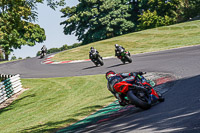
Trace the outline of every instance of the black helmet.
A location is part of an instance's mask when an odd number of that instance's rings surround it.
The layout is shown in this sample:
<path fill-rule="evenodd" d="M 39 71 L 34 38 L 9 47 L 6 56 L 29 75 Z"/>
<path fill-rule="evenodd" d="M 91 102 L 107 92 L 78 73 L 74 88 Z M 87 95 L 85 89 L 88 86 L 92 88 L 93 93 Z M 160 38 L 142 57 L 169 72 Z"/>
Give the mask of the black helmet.
<path fill-rule="evenodd" d="M 112 71 L 108 71 L 105 76 L 106 76 L 106 80 L 107 79 L 112 75 L 117 74 L 115 72 L 111 70 Z"/>
<path fill-rule="evenodd" d="M 92 49 L 94 49 L 94 47 L 89 48 Z"/>
<path fill-rule="evenodd" d="M 117 44 L 115 44 L 115 47 L 118 48 L 120 46 Z"/>

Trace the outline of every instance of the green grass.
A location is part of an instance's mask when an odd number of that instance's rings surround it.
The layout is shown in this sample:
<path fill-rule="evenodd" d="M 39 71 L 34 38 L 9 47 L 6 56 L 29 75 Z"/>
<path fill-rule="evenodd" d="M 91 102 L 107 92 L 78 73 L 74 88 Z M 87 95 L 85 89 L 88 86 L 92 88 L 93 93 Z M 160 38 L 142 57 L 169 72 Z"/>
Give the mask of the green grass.
<path fill-rule="evenodd" d="M 0 64 L 8 63 L 9 62 L 13 62 L 21 60 L 24 60 L 22 59 L 18 59 L 16 60 L 4 61 L 0 61 Z"/>
<path fill-rule="evenodd" d="M 196 20 L 198 21 L 194 21 L 167 26 L 156 28 L 128 34 L 101 41 L 93 43 L 76 48 L 72 49 L 56 54 L 54 58 L 52 58 L 52 61 L 78 60 L 87 59 L 88 59 L 89 51 L 91 46 L 94 46 L 100 53 L 103 57 L 114 56 L 114 44 L 119 44 L 123 46 L 133 54 L 163 50 L 181 47 L 186 46 L 196 45 L 200 44 L 200 20 Z"/>
<path fill-rule="evenodd" d="M 106 85 L 106 80 L 104 75 L 97 75 L 93 76 L 86 76 L 74 77 L 58 78 L 36 79 L 22 79 L 23 87 L 31 88 L 21 94 L 19 98 L 13 102 L 10 106 L 0 110 L 0 133 L 11 133 L 28 132 L 35 133 L 42 132 L 40 133 L 49 132 L 54 132 L 60 128 L 64 127 L 77 121 L 92 113 L 115 100 L 111 93 L 107 89 Z"/>

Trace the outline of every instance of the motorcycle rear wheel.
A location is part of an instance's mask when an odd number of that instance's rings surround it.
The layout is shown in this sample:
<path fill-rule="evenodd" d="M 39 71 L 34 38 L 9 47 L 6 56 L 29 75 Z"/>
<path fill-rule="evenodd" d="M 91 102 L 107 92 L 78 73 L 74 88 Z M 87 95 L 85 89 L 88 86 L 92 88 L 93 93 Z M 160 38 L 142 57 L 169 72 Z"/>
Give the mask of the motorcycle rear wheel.
<path fill-rule="evenodd" d="M 127 96 L 129 100 L 130 100 L 132 104 L 136 106 L 141 108 L 142 109 L 146 110 L 150 108 L 151 108 L 151 103 L 150 99 L 147 101 L 145 101 L 140 98 L 136 96 L 132 90 L 131 90 L 127 92 Z"/>

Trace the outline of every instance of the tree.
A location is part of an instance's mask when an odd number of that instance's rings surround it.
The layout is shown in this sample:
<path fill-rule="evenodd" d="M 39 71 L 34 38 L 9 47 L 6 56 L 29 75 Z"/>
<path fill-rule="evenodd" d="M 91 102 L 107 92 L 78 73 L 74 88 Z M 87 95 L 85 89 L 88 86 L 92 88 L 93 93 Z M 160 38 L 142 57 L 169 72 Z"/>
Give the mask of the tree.
<path fill-rule="evenodd" d="M 16 56 L 12 56 L 11 59 L 12 60 L 16 60 L 17 59 Z"/>
<path fill-rule="evenodd" d="M 0 46 L 4 49 L 5 57 L 8 61 L 8 56 L 13 50 L 14 49 L 20 49 L 22 45 L 34 46 L 37 43 L 35 42 L 39 43 L 43 42 L 46 38 L 44 29 L 39 26 L 39 25 L 31 23 L 37 19 L 36 4 L 38 3 L 42 3 L 45 1 L 43 0 L 0 0 Z M 47 0 L 47 3 L 51 8 L 55 9 L 56 7 L 64 4 L 64 0 L 57 1 L 55 2 L 51 0 Z"/>
<path fill-rule="evenodd" d="M 70 48 L 69 47 L 66 43 L 65 46 L 64 44 L 61 48 L 60 46 L 60 51 L 66 50 Z"/>
<path fill-rule="evenodd" d="M 140 15 L 138 15 L 138 30 L 142 30 L 146 29 L 151 28 L 162 26 L 170 25 L 175 23 L 178 21 L 178 17 L 181 11 L 181 1 L 183 0 L 149 0 L 145 5 L 146 8 L 144 8 L 142 14 Z"/>
<path fill-rule="evenodd" d="M 178 21 L 180 22 L 190 20 L 188 19 L 193 18 L 200 15 L 200 0 L 181 0 L 181 10 L 178 17 Z"/>
<path fill-rule="evenodd" d="M 138 19 L 140 23 L 138 25 L 138 30 L 143 30 L 151 28 L 155 28 L 156 27 L 169 25 L 174 23 L 174 19 L 171 18 L 166 15 L 164 17 L 160 16 L 159 17 L 156 11 L 152 12 L 151 13 L 148 9 L 145 13 L 144 11 L 142 15 L 139 15 L 139 19 Z"/>
<path fill-rule="evenodd" d="M 129 33 L 134 26 L 134 24 L 132 21 L 126 20 L 131 16 L 128 12 L 130 7 L 128 4 L 128 0 L 79 0 L 80 3 L 76 6 L 70 8 L 70 7 L 63 8 L 61 11 L 63 14 L 62 18 L 63 17 L 68 19 L 62 23 L 61 21 L 61 25 L 64 25 L 64 33 L 67 35 L 75 34 L 75 36 L 78 36 L 78 40 L 85 44 L 96 41 L 120 35 L 127 33 Z"/>
<path fill-rule="evenodd" d="M 47 54 L 58 52 L 61 50 L 58 48 L 51 48 L 47 50 Z"/>

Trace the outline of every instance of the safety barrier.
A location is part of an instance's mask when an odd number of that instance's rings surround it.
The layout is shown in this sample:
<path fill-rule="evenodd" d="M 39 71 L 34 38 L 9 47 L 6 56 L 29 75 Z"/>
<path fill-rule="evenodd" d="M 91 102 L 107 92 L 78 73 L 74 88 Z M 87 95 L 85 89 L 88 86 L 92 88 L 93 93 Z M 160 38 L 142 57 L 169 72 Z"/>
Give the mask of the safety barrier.
<path fill-rule="evenodd" d="M 19 74 L 15 75 L 8 75 L 0 74 L 0 78 L 2 82 L 0 82 L 0 103 L 4 102 L 5 100 L 9 98 L 16 93 L 17 93 L 22 90 L 22 86 L 20 78 L 20 75 Z"/>

